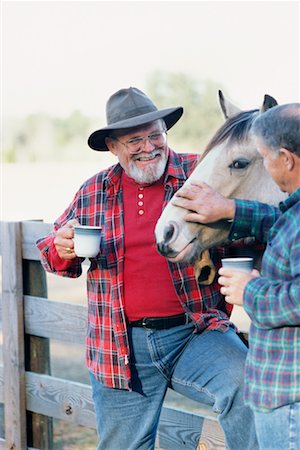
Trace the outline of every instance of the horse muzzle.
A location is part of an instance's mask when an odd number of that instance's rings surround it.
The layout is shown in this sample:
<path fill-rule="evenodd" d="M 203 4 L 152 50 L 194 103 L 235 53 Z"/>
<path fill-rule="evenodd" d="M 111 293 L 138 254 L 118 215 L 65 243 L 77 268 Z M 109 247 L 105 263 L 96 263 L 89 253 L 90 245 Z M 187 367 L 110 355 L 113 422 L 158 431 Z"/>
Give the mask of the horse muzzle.
<path fill-rule="evenodd" d="M 178 252 L 174 251 L 168 244 L 164 242 L 159 242 L 161 243 L 157 243 L 157 249 L 160 254 L 165 257 L 169 258 L 175 258 L 178 254 Z"/>

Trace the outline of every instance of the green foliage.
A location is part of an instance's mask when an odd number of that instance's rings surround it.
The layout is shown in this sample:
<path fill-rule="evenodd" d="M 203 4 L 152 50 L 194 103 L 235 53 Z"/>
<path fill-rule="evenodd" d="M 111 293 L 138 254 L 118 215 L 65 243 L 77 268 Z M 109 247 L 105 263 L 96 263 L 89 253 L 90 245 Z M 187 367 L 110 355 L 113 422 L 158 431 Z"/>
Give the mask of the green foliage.
<path fill-rule="evenodd" d="M 59 161 L 71 159 L 71 161 L 82 160 L 83 154 L 88 157 L 87 137 L 92 129 L 92 119 L 85 116 L 80 111 L 75 111 L 68 117 L 64 118 L 52 117 L 45 114 L 33 114 L 28 116 L 23 120 L 6 120 L 4 127 L 6 131 L 3 141 L 3 162 L 24 162 L 47 161 Z"/>
<path fill-rule="evenodd" d="M 170 73 L 153 72 L 147 81 L 147 93 L 159 107 L 183 106 L 184 113 L 179 123 L 170 130 L 169 142 L 174 143 L 174 149 L 178 151 L 189 151 L 201 153 L 216 130 L 221 124 L 223 120 L 218 100 L 218 90 L 221 89 L 221 85 L 209 80 L 205 81 L 194 80 L 190 76 L 180 73 L 168 74 Z"/>
<path fill-rule="evenodd" d="M 75 111 L 66 118 L 51 117 L 45 114 L 31 114 L 23 120 L 12 119 L 3 121 L 4 135 L 2 143 L 3 152 L 2 157 L 3 162 L 65 161 L 92 161 L 93 155 L 87 145 L 87 138 L 92 131 L 101 126 L 100 122 L 86 116 L 79 111 Z M 169 73 L 153 72 L 149 77 L 146 84 L 146 92 L 160 108 L 180 105 L 184 107 L 184 114 L 179 123 L 170 130 L 168 142 L 174 150 L 184 152 L 188 151 L 201 153 L 213 134 L 223 121 L 218 101 L 218 90 L 222 87 L 211 81 L 201 81 L 192 79 L 189 75 L 182 73 Z M 105 122 L 103 118 L 103 127 Z"/>

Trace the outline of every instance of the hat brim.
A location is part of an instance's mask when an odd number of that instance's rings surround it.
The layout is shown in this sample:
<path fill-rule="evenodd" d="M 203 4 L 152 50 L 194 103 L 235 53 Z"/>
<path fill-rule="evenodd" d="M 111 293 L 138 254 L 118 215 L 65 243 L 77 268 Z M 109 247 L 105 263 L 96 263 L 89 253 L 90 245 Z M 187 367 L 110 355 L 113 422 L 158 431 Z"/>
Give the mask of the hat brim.
<path fill-rule="evenodd" d="M 110 133 L 110 131 L 131 128 L 146 124 L 153 121 L 160 119 L 164 119 L 168 131 L 178 120 L 179 120 L 183 113 L 183 107 L 177 107 L 175 108 L 167 108 L 160 110 L 151 112 L 121 121 L 115 123 L 111 125 L 105 127 L 92 133 L 88 139 L 88 144 L 93 150 L 100 151 L 109 151 L 105 143 L 105 139 Z"/>

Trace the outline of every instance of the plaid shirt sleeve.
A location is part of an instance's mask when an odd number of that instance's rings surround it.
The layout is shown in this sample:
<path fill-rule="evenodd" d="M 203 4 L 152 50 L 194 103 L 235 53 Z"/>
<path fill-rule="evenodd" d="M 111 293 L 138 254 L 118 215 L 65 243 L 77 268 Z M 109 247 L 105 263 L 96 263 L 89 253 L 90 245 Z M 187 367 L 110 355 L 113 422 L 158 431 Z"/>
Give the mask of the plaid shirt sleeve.
<path fill-rule="evenodd" d="M 267 242 L 268 233 L 280 214 L 279 208 L 269 205 L 260 203 L 255 201 L 250 201 L 237 199 L 235 200 L 236 208 L 235 217 L 230 230 L 229 237 L 230 240 L 234 241 L 240 238 L 254 236 L 258 240 L 263 243 Z"/>

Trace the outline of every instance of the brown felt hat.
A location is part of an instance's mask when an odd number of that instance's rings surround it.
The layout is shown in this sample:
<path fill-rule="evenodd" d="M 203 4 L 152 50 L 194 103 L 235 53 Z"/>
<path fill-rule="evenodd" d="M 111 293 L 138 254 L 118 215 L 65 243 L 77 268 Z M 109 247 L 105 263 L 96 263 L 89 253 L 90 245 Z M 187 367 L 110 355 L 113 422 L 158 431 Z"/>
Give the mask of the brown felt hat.
<path fill-rule="evenodd" d="M 168 130 L 179 120 L 183 113 L 183 107 L 166 108 L 159 110 L 149 98 L 141 91 L 134 87 L 129 87 L 118 91 L 109 98 L 106 107 L 107 126 L 92 133 L 88 140 L 88 145 L 93 149 L 99 151 L 109 151 L 105 143 L 105 138 L 109 135 L 112 130 L 120 130 L 135 127 L 149 123 L 158 119 L 164 119 Z"/>

